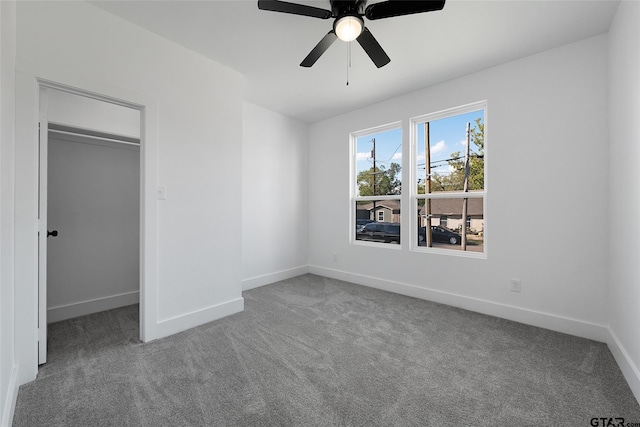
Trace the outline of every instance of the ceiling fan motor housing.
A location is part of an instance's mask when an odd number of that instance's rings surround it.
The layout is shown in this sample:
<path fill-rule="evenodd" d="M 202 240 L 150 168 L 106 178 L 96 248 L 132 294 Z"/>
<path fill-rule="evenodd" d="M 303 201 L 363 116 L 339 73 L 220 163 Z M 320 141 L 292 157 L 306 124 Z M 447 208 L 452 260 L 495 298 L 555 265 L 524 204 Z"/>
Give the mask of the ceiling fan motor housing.
<path fill-rule="evenodd" d="M 356 16 L 360 16 L 364 15 L 366 6 L 367 0 L 330 0 L 331 7 L 332 11 L 332 17 L 338 18 L 349 15 Z"/>

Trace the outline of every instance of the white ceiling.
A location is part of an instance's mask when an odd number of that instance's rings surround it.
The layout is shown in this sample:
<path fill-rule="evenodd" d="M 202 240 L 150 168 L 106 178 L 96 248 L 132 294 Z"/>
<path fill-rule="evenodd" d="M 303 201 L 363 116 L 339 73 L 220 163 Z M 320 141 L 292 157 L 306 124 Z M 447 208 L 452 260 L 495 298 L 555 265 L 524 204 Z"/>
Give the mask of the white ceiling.
<path fill-rule="evenodd" d="M 347 87 L 347 44 L 337 40 L 312 68 L 299 67 L 299 63 L 331 28 L 334 21 L 258 10 L 256 1 L 245 0 L 225 1 L 146 0 L 142 1 L 91 1 L 98 7 L 160 35 L 243 74 L 246 81 L 246 100 L 305 122 L 311 123 L 463 75 L 602 33 L 608 30 L 618 4 L 617 0 L 590 1 L 576 0 L 563 1 L 553 0 L 514 1 L 504 0 L 483 1 L 448 0 L 442 11 L 364 22 L 392 60 L 386 67 L 377 69 L 356 42 L 352 44 L 351 65 Z M 330 10 L 329 0 L 298 1 Z"/>

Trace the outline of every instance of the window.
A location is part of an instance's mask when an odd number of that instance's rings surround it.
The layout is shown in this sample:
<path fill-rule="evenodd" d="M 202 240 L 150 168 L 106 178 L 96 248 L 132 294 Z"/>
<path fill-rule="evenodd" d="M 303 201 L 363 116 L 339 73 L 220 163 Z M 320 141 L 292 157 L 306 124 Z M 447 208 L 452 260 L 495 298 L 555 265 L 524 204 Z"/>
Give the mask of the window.
<path fill-rule="evenodd" d="M 391 243 L 400 244 L 401 223 L 408 225 L 409 250 L 426 253 L 431 252 L 484 258 L 486 251 L 485 215 L 486 209 L 486 152 L 485 137 L 486 101 L 464 106 L 416 117 L 409 121 L 411 148 L 402 156 L 402 123 L 396 123 L 351 134 L 351 242 L 355 244 L 374 244 L 386 248 Z M 401 204 L 412 209 L 402 215 Z M 403 187 L 402 176 L 403 168 L 408 184 Z"/>
<path fill-rule="evenodd" d="M 363 241 L 379 243 L 400 243 L 400 237 L 402 181 L 401 171 L 402 167 L 402 130 L 399 123 L 355 133 L 351 135 L 352 153 L 352 214 L 352 227 L 355 231 L 354 241 Z M 389 223 L 393 223 L 393 227 L 358 226 L 358 222 L 365 220 Z"/>
<path fill-rule="evenodd" d="M 412 169 L 415 177 L 412 188 L 412 205 L 415 206 L 417 230 L 415 249 L 426 251 L 459 251 L 485 253 L 484 217 L 486 192 L 485 183 L 485 103 L 477 103 L 463 107 L 427 115 L 412 119 L 413 147 Z"/>

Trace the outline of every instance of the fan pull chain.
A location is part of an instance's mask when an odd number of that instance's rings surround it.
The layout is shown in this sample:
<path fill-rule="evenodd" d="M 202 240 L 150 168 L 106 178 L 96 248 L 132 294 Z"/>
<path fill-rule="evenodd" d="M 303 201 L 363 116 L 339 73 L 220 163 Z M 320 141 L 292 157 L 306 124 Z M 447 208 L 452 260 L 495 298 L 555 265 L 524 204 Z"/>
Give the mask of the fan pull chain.
<path fill-rule="evenodd" d="M 346 84 L 348 87 L 349 83 L 349 70 L 351 66 L 351 43 L 353 42 L 348 42 L 347 45 L 347 79 Z"/>

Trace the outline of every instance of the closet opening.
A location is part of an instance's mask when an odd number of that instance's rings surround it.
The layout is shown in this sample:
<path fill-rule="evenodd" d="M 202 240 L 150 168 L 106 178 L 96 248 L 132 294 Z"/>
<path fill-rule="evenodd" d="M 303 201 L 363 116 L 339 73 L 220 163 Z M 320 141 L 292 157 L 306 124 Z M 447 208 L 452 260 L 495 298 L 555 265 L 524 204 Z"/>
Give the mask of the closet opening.
<path fill-rule="evenodd" d="M 43 88 L 40 128 L 40 212 L 46 226 L 46 233 L 40 232 L 40 276 L 43 281 L 39 294 L 40 304 L 46 302 L 46 310 L 40 310 L 40 329 L 45 328 L 45 345 L 39 344 L 39 364 L 46 362 L 47 354 L 64 357 L 67 351 L 88 351 L 119 342 L 140 342 L 141 230 L 141 165 L 140 110 L 51 88 Z"/>

